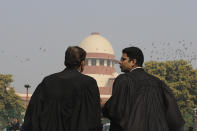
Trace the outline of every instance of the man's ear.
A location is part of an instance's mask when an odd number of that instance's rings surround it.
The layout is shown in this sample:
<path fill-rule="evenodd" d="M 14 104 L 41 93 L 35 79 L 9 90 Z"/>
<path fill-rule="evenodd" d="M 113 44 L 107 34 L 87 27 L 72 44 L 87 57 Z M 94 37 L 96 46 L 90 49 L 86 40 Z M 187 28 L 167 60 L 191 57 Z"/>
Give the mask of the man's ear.
<path fill-rule="evenodd" d="M 84 59 L 81 63 L 81 65 L 83 65 L 84 67 L 85 63 L 85 61 Z"/>
<path fill-rule="evenodd" d="M 133 62 L 136 66 L 137 60 L 136 59 L 133 59 Z"/>
<path fill-rule="evenodd" d="M 85 61 L 84 59 L 81 63 L 80 67 L 81 69 L 80 68 L 81 72 L 83 72 L 85 65 Z"/>
<path fill-rule="evenodd" d="M 130 61 L 132 67 L 136 66 L 136 64 L 137 60 L 135 59 L 134 59 Z"/>

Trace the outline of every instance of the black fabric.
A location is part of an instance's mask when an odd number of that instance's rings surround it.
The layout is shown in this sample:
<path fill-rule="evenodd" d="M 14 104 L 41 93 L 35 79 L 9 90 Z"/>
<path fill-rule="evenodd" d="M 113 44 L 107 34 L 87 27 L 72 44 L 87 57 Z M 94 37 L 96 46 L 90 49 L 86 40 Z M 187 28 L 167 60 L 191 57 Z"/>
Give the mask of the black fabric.
<path fill-rule="evenodd" d="M 136 69 L 131 72 L 119 75 L 114 81 L 112 95 L 109 99 L 104 106 L 103 111 L 103 115 L 111 120 L 110 131 L 174 131 L 180 128 L 184 125 L 184 121 L 177 106 L 176 101 L 172 92 L 162 81 L 155 77 L 147 73 L 142 69 Z"/>
<path fill-rule="evenodd" d="M 22 127 L 24 131 L 97 131 L 101 130 L 100 117 L 101 112 L 99 90 L 96 81 L 92 78 L 88 76 L 82 74 L 76 70 L 72 69 L 66 69 L 59 73 L 54 74 L 47 77 L 39 84 L 32 96 L 25 115 L 24 122 Z"/>

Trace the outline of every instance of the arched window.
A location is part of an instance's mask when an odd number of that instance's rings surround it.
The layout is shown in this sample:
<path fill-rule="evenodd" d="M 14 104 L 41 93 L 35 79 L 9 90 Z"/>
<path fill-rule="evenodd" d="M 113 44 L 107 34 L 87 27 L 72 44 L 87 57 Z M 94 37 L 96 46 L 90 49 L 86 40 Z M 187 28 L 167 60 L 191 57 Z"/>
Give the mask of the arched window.
<path fill-rule="evenodd" d="M 100 60 L 100 66 L 104 66 L 104 59 L 100 59 L 99 62 Z"/>
<path fill-rule="evenodd" d="M 110 67 L 110 60 L 107 60 L 107 66 Z"/>
<path fill-rule="evenodd" d="M 112 61 L 112 67 L 114 67 L 115 63 L 115 61 Z"/>
<path fill-rule="evenodd" d="M 92 61 L 92 65 L 95 66 L 96 66 L 96 59 L 93 58 Z"/>
<path fill-rule="evenodd" d="M 88 60 L 90 59 L 85 59 L 85 65 L 88 66 Z"/>

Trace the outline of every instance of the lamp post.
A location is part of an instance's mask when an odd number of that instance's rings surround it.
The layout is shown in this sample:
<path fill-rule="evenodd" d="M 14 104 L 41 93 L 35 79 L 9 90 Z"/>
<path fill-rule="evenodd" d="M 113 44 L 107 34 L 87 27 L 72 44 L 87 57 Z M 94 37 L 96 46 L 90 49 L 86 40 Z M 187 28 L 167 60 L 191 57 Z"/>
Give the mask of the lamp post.
<path fill-rule="evenodd" d="M 29 84 L 25 84 L 24 86 L 26 89 L 26 107 L 27 109 L 28 101 L 28 90 L 31 86 Z"/>

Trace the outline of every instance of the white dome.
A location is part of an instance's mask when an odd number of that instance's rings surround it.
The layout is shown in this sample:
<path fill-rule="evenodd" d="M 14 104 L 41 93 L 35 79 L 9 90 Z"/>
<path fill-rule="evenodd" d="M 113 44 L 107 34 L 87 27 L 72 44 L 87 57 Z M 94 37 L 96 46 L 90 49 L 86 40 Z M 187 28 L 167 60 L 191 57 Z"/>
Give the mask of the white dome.
<path fill-rule="evenodd" d="M 91 35 L 86 38 L 81 42 L 79 46 L 84 49 L 87 53 L 103 53 L 110 54 L 114 55 L 114 52 L 112 47 L 109 41 L 104 38 L 103 36 L 99 35 L 99 33 L 92 33 Z"/>

